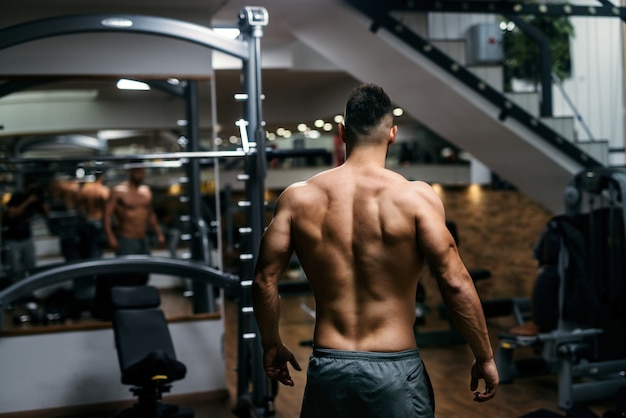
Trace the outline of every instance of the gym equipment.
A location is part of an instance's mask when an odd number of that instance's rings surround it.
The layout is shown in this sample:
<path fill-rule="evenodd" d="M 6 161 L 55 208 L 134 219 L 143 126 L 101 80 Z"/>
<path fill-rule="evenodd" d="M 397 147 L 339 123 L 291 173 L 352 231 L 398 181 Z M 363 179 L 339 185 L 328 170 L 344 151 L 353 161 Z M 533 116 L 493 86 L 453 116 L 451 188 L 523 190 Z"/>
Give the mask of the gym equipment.
<path fill-rule="evenodd" d="M 0 292 L 0 314 L 5 314 L 5 308 L 9 307 L 13 301 L 17 300 L 26 295 L 30 294 L 33 290 L 62 283 L 77 277 L 88 275 L 100 275 L 105 273 L 113 275 L 120 275 L 139 272 L 148 273 L 158 273 L 166 275 L 174 275 L 196 281 L 206 285 L 210 285 L 225 289 L 232 293 L 240 293 L 241 285 L 238 277 L 198 263 L 177 259 L 161 257 L 139 256 L 125 256 L 127 257 L 109 258 L 97 260 L 88 260 L 75 263 L 59 265 L 32 275 Z M 0 324 L 6 324 L 5 318 L 0 315 Z M 145 340 L 151 340 L 152 336 L 147 336 Z M 246 379 L 247 375 L 240 378 Z M 239 338 L 243 339 L 240 333 Z M 122 363 L 119 368 L 123 368 Z M 237 359 L 241 361 L 246 359 Z"/>
<path fill-rule="evenodd" d="M 150 286 L 123 286 L 111 288 L 111 298 L 113 309 L 112 321 L 116 347 L 121 373 L 121 383 L 134 386 L 129 390 L 138 398 L 138 403 L 116 415 L 120 418 L 184 417 L 193 418 L 193 412 L 171 404 L 162 404 L 162 394 L 170 390 L 171 382 L 183 379 L 186 374 L 186 366 L 177 360 L 173 344 L 166 319 L 160 308 L 160 298 L 157 288 Z"/>
<path fill-rule="evenodd" d="M 164 18 L 136 15 L 108 15 L 100 14 L 50 18 L 21 24 L 0 30 L 0 49 L 6 48 L 38 39 L 54 36 L 87 32 L 133 32 L 174 38 L 218 50 L 242 61 L 243 75 L 243 87 L 247 96 L 244 112 L 246 140 L 242 151 L 231 154 L 245 159 L 246 173 L 241 176 L 241 180 L 246 182 L 246 201 L 248 225 L 240 230 L 245 240 L 240 257 L 241 262 L 240 286 L 237 290 L 240 306 L 238 357 L 238 395 L 244 405 L 249 399 L 247 407 L 248 412 L 254 411 L 257 416 L 273 415 L 273 393 L 270 382 L 262 367 L 261 348 L 256 322 L 252 314 L 250 288 L 254 272 L 254 264 L 264 226 L 264 184 L 266 172 L 265 140 L 261 107 L 261 78 L 260 39 L 269 20 L 267 9 L 260 7 L 246 7 L 238 13 L 238 21 L 242 39 L 232 40 L 217 35 L 210 29 L 193 24 Z M 58 270 L 47 273 L 35 274 L 0 293 L 0 305 L 9 298 L 32 287 L 36 288 L 42 286 L 41 277 L 54 277 Z M 204 252 L 199 251 L 207 240 L 203 226 L 194 212 L 198 205 L 189 205 L 198 247 L 192 254 L 199 262 L 204 261 Z M 190 142 L 198 139 L 198 125 L 196 96 L 192 88 L 188 98 L 188 121 Z M 189 178 L 199 180 L 197 160 L 203 153 L 194 152 L 163 155 L 142 156 L 142 159 L 189 158 L 191 163 Z M 73 269 L 82 270 L 82 275 L 108 273 L 113 271 L 101 271 L 98 265 L 83 263 L 74 264 L 67 270 L 75 277 Z M 204 289 L 194 288 L 194 309 L 199 298 L 197 312 L 208 306 L 210 301 L 202 300 L 204 296 L 211 293 Z M 190 199 L 198 198 L 199 186 L 194 183 Z M 223 152 L 215 152 L 205 157 L 216 158 L 230 156 Z M 216 280 L 213 275 L 211 280 L 204 280 L 206 285 Z M 228 274 L 219 272 L 222 278 Z M 139 269 L 134 272 L 147 272 Z M 173 274 L 180 276 L 180 271 Z"/>
<path fill-rule="evenodd" d="M 626 387 L 626 309 L 623 302 L 626 296 L 626 168 L 598 168 L 580 172 L 572 178 L 564 193 L 565 214 L 554 217 L 547 226 L 559 237 L 558 268 L 559 283 L 557 301 L 559 314 L 556 329 L 528 337 L 501 333 L 496 358 L 502 383 L 510 383 L 524 371 L 524 359 L 515 361 L 512 355 L 517 347 L 532 347 L 545 371 L 558 376 L 558 407 L 567 410 L 578 404 L 593 400 L 616 397 L 619 390 Z"/>

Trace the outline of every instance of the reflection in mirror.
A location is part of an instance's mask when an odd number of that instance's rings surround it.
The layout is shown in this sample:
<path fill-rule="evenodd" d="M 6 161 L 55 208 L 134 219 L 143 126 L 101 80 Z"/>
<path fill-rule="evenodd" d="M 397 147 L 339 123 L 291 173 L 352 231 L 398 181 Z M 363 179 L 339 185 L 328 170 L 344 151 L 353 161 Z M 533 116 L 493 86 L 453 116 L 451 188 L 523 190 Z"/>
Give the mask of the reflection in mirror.
<path fill-rule="evenodd" d="M 143 211 L 141 198 L 149 186 L 151 206 L 159 228 L 145 228 L 149 251 L 152 256 L 189 260 L 192 230 L 188 209 L 186 173 L 182 164 L 145 162 L 148 167 L 139 169 L 137 163 L 115 165 L 111 163 L 23 164 L 19 173 L 6 173 L 23 177 L 24 189 L 15 188 L 3 194 L 2 213 L 2 288 L 23 279 L 32 273 L 61 264 L 100 257 L 107 258 L 116 257 L 116 253 L 107 240 L 102 221 L 107 200 L 106 195 L 112 191 L 119 196 L 119 206 L 113 216 L 112 231 L 118 234 L 122 219 L 140 221 Z M 85 278 L 35 290 L 31 296 L 22 301 L 10 317 L 20 326 L 93 318 L 93 300 L 96 290 L 95 278 Z M 162 290 L 167 314 L 178 317 L 192 314 L 192 306 L 187 296 L 191 287 L 188 279 L 151 273 L 148 281 Z M 217 217 L 215 213 L 215 186 L 211 178 L 201 181 L 202 216 L 205 223 L 211 226 L 209 233 L 210 250 L 214 259 L 218 257 Z M 128 174 L 139 170 L 145 172 L 139 194 L 128 196 L 124 194 L 129 181 L 142 181 Z M 31 233 L 32 247 L 21 252 L 18 258 L 16 247 L 26 235 L 18 235 L 20 229 Z M 13 209 L 32 199 L 20 214 Z M 212 167 L 204 163 L 202 172 L 212 175 Z M 32 251 L 33 258 L 30 265 L 24 251 Z"/>
<path fill-rule="evenodd" d="M 115 79 L 64 79 L 35 83 L 37 90 L 14 92 L 0 98 L 0 113 L 17 115 L 8 119 L 0 139 L 0 208 L 1 248 L 0 290 L 36 272 L 58 264 L 102 257 L 115 257 L 120 251 L 112 246 L 104 231 L 106 203 L 110 196 L 116 196 L 117 203 L 109 216 L 112 233 L 139 238 L 145 235 L 148 244 L 142 251 L 161 257 L 189 259 L 192 236 L 188 206 L 190 193 L 185 160 L 166 156 L 187 151 L 185 101 L 165 92 L 162 85 L 173 81 L 150 81 L 160 87 L 147 92 L 123 91 L 115 87 Z M 12 316 L 16 326 L 37 325 L 69 319 L 78 320 L 93 317 L 93 302 L 96 286 L 94 278 L 86 278 L 36 290 L 19 305 Z M 215 191 L 214 159 L 203 159 L 200 164 L 200 194 L 203 222 L 210 226 L 210 254 L 216 266 L 221 264 L 214 191 Z M 191 287 L 188 279 L 151 273 L 149 282 L 177 297 L 163 297 L 163 304 L 173 304 L 172 316 L 191 315 L 193 310 L 188 295 Z M 200 149 L 212 149 L 214 143 L 211 117 L 200 117 Z M 204 107 L 204 115 L 210 115 L 209 79 L 197 81 L 203 92 L 199 105 Z M 130 174 L 140 172 L 144 175 L 140 179 Z M 28 120 L 28 113 L 37 115 Z M 124 242 L 125 247 L 137 244 Z M 176 86 L 186 83 L 177 81 Z"/>

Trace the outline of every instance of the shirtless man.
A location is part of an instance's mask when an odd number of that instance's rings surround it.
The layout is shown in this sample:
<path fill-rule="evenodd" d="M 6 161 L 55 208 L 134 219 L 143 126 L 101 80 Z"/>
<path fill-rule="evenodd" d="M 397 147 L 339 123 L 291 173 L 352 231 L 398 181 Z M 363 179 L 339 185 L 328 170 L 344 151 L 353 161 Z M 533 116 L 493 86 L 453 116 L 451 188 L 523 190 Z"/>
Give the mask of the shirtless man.
<path fill-rule="evenodd" d="M 86 259 L 93 258 L 100 258 L 102 255 L 102 249 L 104 234 L 103 223 L 106 204 L 110 195 L 110 188 L 104 184 L 105 180 L 104 172 L 96 172 L 94 181 L 90 183 L 84 183 L 78 195 L 78 206 L 81 218 L 79 227 L 81 232 L 81 257 Z"/>
<path fill-rule="evenodd" d="M 264 368 L 270 377 L 288 386 L 294 385 L 287 365 L 302 370 L 292 352 L 283 344 L 279 331 L 280 304 L 277 283 L 287 268 L 292 252 L 296 253 L 309 281 L 315 299 L 316 315 L 313 350 L 309 363 L 301 417 L 434 417 L 432 390 L 414 338 L 415 297 L 418 278 L 426 263 L 430 267 L 454 322 L 474 353 L 475 359 L 471 367 L 470 389 L 476 402 L 488 401 L 495 396 L 499 380 L 482 308 L 471 278 L 460 258 L 454 240 L 446 226 L 443 204 L 436 193 L 424 182 L 410 182 L 400 175 L 384 168 L 388 147 L 395 141 L 397 128 L 393 123 L 391 100 L 380 87 L 369 84 L 357 88 L 350 96 L 346 106 L 344 123 L 338 127 L 341 137 L 346 144 L 347 160 L 343 165 L 321 173 L 308 180 L 288 187 L 277 200 L 274 216 L 262 239 L 252 290 L 254 311 L 259 327 L 264 355 Z M 485 380 L 484 391 L 478 391 L 479 379 Z"/>
<path fill-rule="evenodd" d="M 131 168 L 128 172 L 128 180 L 114 187 L 111 192 L 110 197 L 105 207 L 104 218 L 104 228 L 110 248 L 118 255 L 143 254 L 150 254 L 150 249 L 147 234 L 149 228 L 156 233 L 158 241 L 161 246 L 165 244 L 165 240 L 152 207 L 152 193 L 149 187 L 143 183 L 145 176 L 145 168 Z M 114 234 L 111 222 L 113 217 L 116 223 L 116 234 Z"/>

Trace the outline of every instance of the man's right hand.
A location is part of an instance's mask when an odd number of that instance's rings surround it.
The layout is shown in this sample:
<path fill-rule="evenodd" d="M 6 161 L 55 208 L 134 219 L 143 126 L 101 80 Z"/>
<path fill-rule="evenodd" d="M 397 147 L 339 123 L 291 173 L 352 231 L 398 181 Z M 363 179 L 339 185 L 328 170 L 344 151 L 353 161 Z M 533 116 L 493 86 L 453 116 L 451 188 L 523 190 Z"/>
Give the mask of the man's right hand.
<path fill-rule="evenodd" d="M 471 370 L 471 379 L 470 388 L 474 393 L 474 401 L 479 402 L 484 402 L 490 400 L 495 396 L 499 382 L 499 376 L 495 362 L 492 358 L 492 360 L 480 362 L 476 360 L 473 362 Z M 478 381 L 482 379 L 485 381 L 485 390 L 482 392 L 477 391 L 478 385 Z"/>
<path fill-rule="evenodd" d="M 116 238 L 114 237 L 109 237 L 108 240 L 108 245 L 111 250 L 115 252 L 117 252 L 119 248 L 119 244 Z"/>

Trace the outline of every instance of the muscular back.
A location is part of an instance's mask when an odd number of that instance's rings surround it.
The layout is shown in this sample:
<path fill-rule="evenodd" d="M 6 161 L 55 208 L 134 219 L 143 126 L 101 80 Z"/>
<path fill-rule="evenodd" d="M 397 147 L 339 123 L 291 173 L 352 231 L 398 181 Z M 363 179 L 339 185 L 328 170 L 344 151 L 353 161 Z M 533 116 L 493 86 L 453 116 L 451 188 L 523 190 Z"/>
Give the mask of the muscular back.
<path fill-rule="evenodd" d="M 105 206 L 110 194 L 109 188 L 98 183 L 93 183 L 91 184 L 85 184 L 81 190 L 79 197 L 80 205 L 86 219 L 91 220 L 102 220 L 104 215 Z"/>
<path fill-rule="evenodd" d="M 424 256 L 419 251 L 416 238 L 418 220 L 416 215 L 425 204 L 420 197 L 424 184 L 409 182 L 399 175 L 383 168 L 361 169 L 345 165 L 319 175 L 288 190 L 285 196 L 291 217 L 291 230 L 294 248 L 312 287 L 316 301 L 316 320 L 315 345 L 322 347 L 349 350 L 376 351 L 398 351 L 415 347 L 413 328 L 415 316 L 415 296 L 418 277 L 424 263 Z"/>

